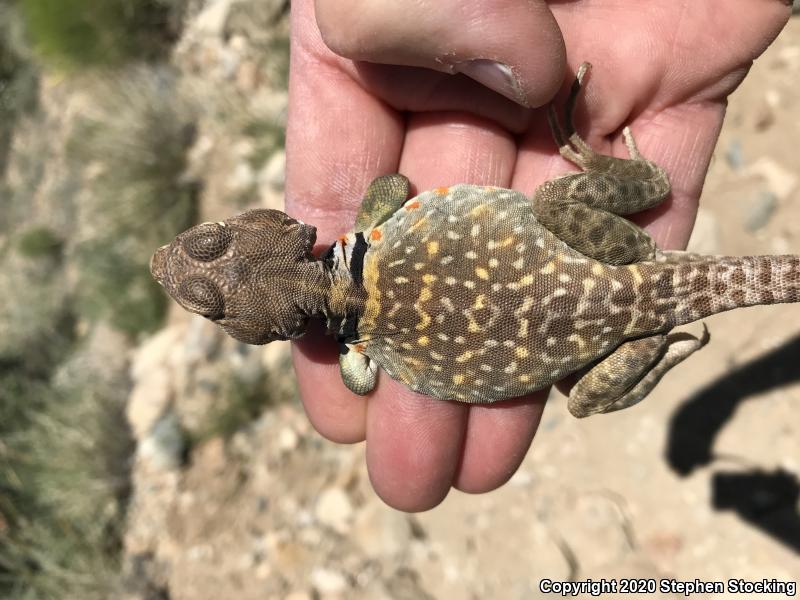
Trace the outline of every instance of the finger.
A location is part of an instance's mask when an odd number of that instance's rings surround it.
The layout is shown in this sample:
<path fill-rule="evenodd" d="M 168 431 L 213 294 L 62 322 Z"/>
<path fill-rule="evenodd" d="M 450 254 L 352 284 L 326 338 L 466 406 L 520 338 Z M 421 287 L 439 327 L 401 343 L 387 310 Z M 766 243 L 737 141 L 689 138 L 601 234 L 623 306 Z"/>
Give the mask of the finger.
<path fill-rule="evenodd" d="M 496 93 L 484 86 L 462 75 L 453 76 L 421 68 L 362 63 L 346 67 L 361 83 L 371 93 L 381 98 L 396 110 L 415 112 L 438 111 L 462 111 L 493 120 L 513 132 L 520 133 L 525 130 L 530 118 L 530 110 Z"/>
<path fill-rule="evenodd" d="M 369 96 L 345 74 L 337 70 L 338 59 L 330 54 L 321 42 L 314 19 L 311 0 L 299 0 L 293 3 L 291 69 L 287 131 L 286 205 L 288 213 L 318 227 L 318 239 L 322 245 L 329 245 L 334 238 L 351 228 L 362 193 L 373 176 L 395 171 L 402 145 L 403 126 L 398 116 L 378 100 Z M 364 398 L 354 395 L 344 386 L 338 373 L 336 349 L 331 339 L 316 333 L 295 344 L 293 354 L 303 403 L 313 425 L 325 436 L 334 441 L 351 442 L 363 439 L 365 434 L 366 402 Z"/>
<path fill-rule="evenodd" d="M 463 441 L 466 407 L 455 403 L 440 401 L 415 393 L 382 373 L 380 383 L 370 398 L 367 417 L 367 444 L 366 457 L 370 480 L 377 494 L 389 505 L 397 509 L 412 512 L 427 510 L 439 504 L 448 493 L 460 457 Z"/>
<path fill-rule="evenodd" d="M 292 38 L 286 148 L 286 207 L 291 214 L 318 227 L 318 242 L 325 245 L 351 228 L 364 191 L 374 177 L 396 170 L 403 141 L 404 127 L 401 117 L 378 99 L 368 94 L 340 69 L 340 62 L 321 43 L 314 19 L 312 0 L 298 0 L 292 4 Z"/>
<path fill-rule="evenodd" d="M 320 328 L 292 344 L 294 365 L 297 376 L 299 394 L 310 422 L 315 429 L 326 438 L 336 443 L 356 443 L 364 440 L 366 436 L 366 421 L 367 399 L 353 393 L 342 384 L 338 363 L 338 351 L 332 346 L 330 337 L 325 335 Z"/>
<path fill-rule="evenodd" d="M 484 493 L 500 487 L 516 472 L 525 456 L 539 424 L 547 395 L 546 391 L 536 393 L 529 401 L 516 400 L 484 406 L 473 406 L 470 411 L 462 459 L 454 484 L 460 490 L 471 493 Z"/>
<path fill-rule="evenodd" d="M 565 63 L 565 50 L 559 29 L 546 3 L 540 0 L 440 0 L 436 2 L 420 2 L 409 0 L 316 0 L 316 15 L 324 41 L 335 53 L 353 60 L 376 63 L 422 67 L 448 73 L 462 73 L 523 106 L 540 106 L 549 100 L 560 84 Z"/>

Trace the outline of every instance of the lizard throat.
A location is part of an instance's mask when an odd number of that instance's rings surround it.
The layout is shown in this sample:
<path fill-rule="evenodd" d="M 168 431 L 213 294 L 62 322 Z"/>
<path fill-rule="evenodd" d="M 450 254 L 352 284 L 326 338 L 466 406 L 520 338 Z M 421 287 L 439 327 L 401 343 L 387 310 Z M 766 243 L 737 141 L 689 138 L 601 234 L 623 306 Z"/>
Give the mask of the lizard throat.
<path fill-rule="evenodd" d="M 366 292 L 363 285 L 363 270 L 364 258 L 369 247 L 362 232 L 348 234 L 336 241 L 321 259 L 330 282 L 326 298 L 324 314 L 327 322 L 329 332 L 335 335 L 340 341 L 356 339 L 358 335 L 358 321 L 363 313 L 366 300 Z"/>

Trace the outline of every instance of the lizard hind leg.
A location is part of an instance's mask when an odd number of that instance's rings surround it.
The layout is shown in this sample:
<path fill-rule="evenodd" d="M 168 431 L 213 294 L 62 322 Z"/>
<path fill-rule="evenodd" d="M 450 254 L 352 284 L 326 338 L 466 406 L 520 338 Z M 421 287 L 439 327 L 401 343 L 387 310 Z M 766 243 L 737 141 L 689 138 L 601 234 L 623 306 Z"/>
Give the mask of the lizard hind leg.
<path fill-rule="evenodd" d="M 706 325 L 700 338 L 684 332 L 678 332 L 667 335 L 656 335 L 625 342 L 585 373 L 573 387 L 569 394 L 568 409 L 576 417 L 580 418 L 599 413 L 611 412 L 629 407 L 643 400 L 668 371 L 705 345 L 710 339 Z"/>
<path fill-rule="evenodd" d="M 381 224 L 392 215 L 395 211 L 401 207 L 408 197 L 409 189 L 409 181 L 405 176 L 398 174 L 392 174 L 379 177 L 373 180 L 368 187 L 357 215 L 354 228 L 355 231 L 365 231 Z"/>
<path fill-rule="evenodd" d="M 642 157 L 628 128 L 623 129 L 623 135 L 630 157 L 626 159 L 603 155 L 594 151 L 574 130 L 573 114 L 577 98 L 590 64 L 584 63 L 579 69 L 565 106 L 562 126 L 552 104 L 548 111 L 548 119 L 552 133 L 562 156 L 582 168 L 583 172 L 566 175 L 544 183 L 535 192 L 533 198 L 534 210 L 540 222 L 571 247 L 587 256 L 608 264 L 626 264 L 654 259 L 656 250 L 654 242 L 644 230 L 619 216 L 634 213 L 657 205 L 668 195 L 670 188 L 668 177 L 660 167 Z"/>

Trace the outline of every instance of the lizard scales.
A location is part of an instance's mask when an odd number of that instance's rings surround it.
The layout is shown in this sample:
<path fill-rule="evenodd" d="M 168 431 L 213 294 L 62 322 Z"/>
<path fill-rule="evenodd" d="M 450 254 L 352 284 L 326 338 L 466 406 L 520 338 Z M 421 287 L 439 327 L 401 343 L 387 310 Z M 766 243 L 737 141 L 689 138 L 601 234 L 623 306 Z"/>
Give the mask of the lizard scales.
<path fill-rule="evenodd" d="M 339 239 L 320 260 L 311 255 L 316 230 L 277 211 L 253 210 L 223 222 L 199 224 L 157 251 L 150 265 L 154 276 L 183 307 L 211 318 L 237 339 L 253 344 L 302 336 L 310 317 L 322 316 L 341 344 L 340 369 L 348 388 L 366 394 L 376 385 L 377 365 L 412 389 L 442 399 L 476 403 L 492 402 L 531 393 L 576 372 L 581 375 L 570 393 L 569 408 L 577 417 L 620 409 L 642 400 L 669 369 L 703 346 L 709 338 L 669 332 L 674 327 L 741 306 L 800 301 L 800 256 L 721 257 L 659 251 L 648 234 L 621 216 L 659 204 L 670 191 L 665 171 L 641 156 L 628 130 L 624 132 L 631 159 L 612 158 L 594 153 L 573 130 L 570 113 L 588 65 L 581 66 L 561 126 L 551 108 L 548 119 L 562 155 L 585 169 L 542 184 L 531 198 L 510 189 L 462 184 L 428 191 L 408 200 L 408 180 L 397 174 L 376 179 L 368 189 L 353 232 Z"/>

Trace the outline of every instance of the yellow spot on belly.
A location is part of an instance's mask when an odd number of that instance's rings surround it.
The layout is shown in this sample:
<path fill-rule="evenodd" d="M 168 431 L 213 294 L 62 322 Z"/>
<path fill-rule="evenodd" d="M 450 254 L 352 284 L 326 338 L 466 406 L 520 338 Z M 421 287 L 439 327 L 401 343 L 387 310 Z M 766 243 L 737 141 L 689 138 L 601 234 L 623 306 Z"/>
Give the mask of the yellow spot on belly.
<path fill-rule="evenodd" d="M 643 280 L 642 276 L 637 265 L 630 265 L 629 267 L 634 281 L 637 286 L 641 284 Z"/>
<path fill-rule="evenodd" d="M 437 276 L 432 274 L 426 273 L 427 274 L 423 274 L 422 278 L 423 282 L 427 284 L 431 284 L 435 282 L 438 279 Z"/>
<path fill-rule="evenodd" d="M 432 298 L 432 290 L 428 287 L 424 287 L 420 290 L 420 294 L 414 307 L 420 318 L 420 322 L 416 326 L 416 330 L 425 330 L 430 324 L 432 319 L 430 315 L 423 309 L 421 305 Z"/>
<path fill-rule="evenodd" d="M 528 333 L 529 324 L 529 320 L 524 318 L 520 320 L 520 326 L 518 332 L 518 337 L 523 338 L 527 337 Z"/>
<path fill-rule="evenodd" d="M 427 225 L 427 218 L 423 217 L 418 219 L 415 223 L 408 228 L 408 232 L 412 232 L 419 228 L 424 226 Z"/>
<path fill-rule="evenodd" d="M 530 375 L 526 374 L 525 374 L 518 376 L 519 381 L 523 383 L 527 383 L 530 382 Z"/>
<path fill-rule="evenodd" d="M 473 308 L 477 309 L 478 310 L 485 308 L 486 295 L 484 294 L 479 294 L 476 298 Z"/>
<path fill-rule="evenodd" d="M 468 350 L 462 354 L 456 357 L 455 361 L 458 363 L 463 363 L 467 361 L 472 358 L 473 354 L 473 352 Z"/>
<path fill-rule="evenodd" d="M 519 284 L 522 285 L 529 285 L 533 284 L 534 280 L 533 275 L 529 274 L 523 277 L 519 280 Z"/>
<path fill-rule="evenodd" d="M 376 320 L 381 308 L 381 292 L 378 286 L 379 272 L 376 261 L 374 261 L 368 252 L 364 262 L 363 275 L 363 284 L 367 293 L 367 298 L 364 310 L 364 314 L 359 323 L 359 330 L 364 333 L 369 332 L 374 330 Z"/>
<path fill-rule="evenodd" d="M 586 343 L 582 336 L 574 333 L 567 338 L 567 341 L 573 342 L 577 344 L 580 349 L 585 349 Z"/>
<path fill-rule="evenodd" d="M 466 377 L 462 374 L 457 374 L 452 376 L 452 380 L 455 385 L 460 385 L 464 382 L 465 378 Z"/>
<path fill-rule="evenodd" d="M 439 243 L 436 241 L 431 241 L 427 243 L 427 252 L 429 256 L 432 256 L 438 253 L 439 249 Z"/>
<path fill-rule="evenodd" d="M 540 271 L 541 274 L 551 274 L 555 272 L 556 268 L 555 263 L 554 261 L 549 261 Z"/>
<path fill-rule="evenodd" d="M 428 336 L 420 336 L 417 341 L 420 346 L 428 346 L 430 342 L 430 340 Z"/>
<path fill-rule="evenodd" d="M 518 358 L 525 358 L 529 356 L 529 352 L 526 348 L 519 346 L 515 349 L 515 353 Z"/>
<path fill-rule="evenodd" d="M 472 217 L 476 217 L 482 213 L 487 209 L 487 205 L 485 204 L 479 204 L 469 212 Z"/>
<path fill-rule="evenodd" d="M 422 362 L 418 359 L 414 357 L 410 356 L 404 356 L 403 359 L 404 362 L 417 369 L 420 369 L 422 366 Z"/>
<path fill-rule="evenodd" d="M 487 280 L 488 278 L 488 272 L 485 268 L 481 267 L 477 267 L 475 270 L 477 276 L 482 279 Z"/>
<path fill-rule="evenodd" d="M 603 267 L 599 263 L 595 263 L 594 265 L 593 263 L 591 270 L 594 275 L 602 275 L 603 271 Z"/>

